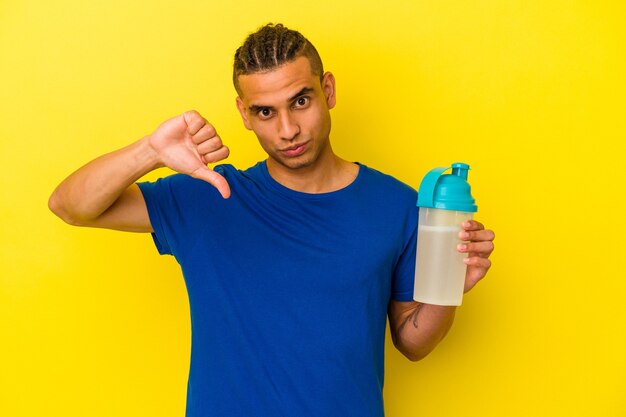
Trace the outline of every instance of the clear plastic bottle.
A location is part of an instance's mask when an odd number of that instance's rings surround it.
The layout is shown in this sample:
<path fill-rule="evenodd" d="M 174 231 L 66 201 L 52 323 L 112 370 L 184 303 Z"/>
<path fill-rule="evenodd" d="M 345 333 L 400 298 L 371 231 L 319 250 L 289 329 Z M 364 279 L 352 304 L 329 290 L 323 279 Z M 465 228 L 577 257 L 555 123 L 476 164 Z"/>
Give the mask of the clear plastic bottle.
<path fill-rule="evenodd" d="M 435 168 L 426 175 L 421 183 L 418 196 L 419 216 L 415 275 L 414 300 L 428 304 L 445 305 L 461 305 L 462 301 L 466 270 L 466 266 L 463 260 L 467 255 L 457 251 L 462 223 L 473 218 L 473 213 L 477 211 L 475 201 L 471 195 L 470 185 L 466 182 L 469 165 L 462 163 L 453 163 L 452 174 L 442 174 L 451 167 Z"/>

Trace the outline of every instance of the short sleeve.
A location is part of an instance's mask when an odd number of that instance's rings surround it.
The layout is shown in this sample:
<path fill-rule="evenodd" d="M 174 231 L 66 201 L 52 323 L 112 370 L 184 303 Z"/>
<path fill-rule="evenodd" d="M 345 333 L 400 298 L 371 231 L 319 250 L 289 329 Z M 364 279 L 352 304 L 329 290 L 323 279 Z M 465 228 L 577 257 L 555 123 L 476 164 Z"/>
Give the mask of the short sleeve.
<path fill-rule="evenodd" d="M 167 237 L 163 224 L 165 213 L 168 206 L 171 207 L 173 205 L 166 203 L 171 200 L 163 196 L 169 191 L 169 181 L 166 179 L 159 179 L 155 182 L 142 182 L 137 184 L 142 192 L 148 211 L 149 217 L 153 230 L 152 237 L 159 253 L 163 255 L 172 255 L 172 250 Z"/>
<path fill-rule="evenodd" d="M 417 235 L 417 216 L 415 216 L 415 221 L 412 222 L 410 230 L 412 230 L 407 240 L 401 255 L 396 265 L 392 282 L 392 287 L 391 296 L 393 300 L 400 301 L 413 301 L 414 281 L 416 253 Z"/>
<path fill-rule="evenodd" d="M 167 254 L 177 256 L 194 244 L 202 227 L 206 221 L 206 213 L 213 202 L 222 199 L 218 191 L 208 183 L 182 174 L 176 174 L 159 179 L 154 182 L 140 182 L 138 185 L 144 197 L 153 231 L 152 235 L 159 254 Z"/>

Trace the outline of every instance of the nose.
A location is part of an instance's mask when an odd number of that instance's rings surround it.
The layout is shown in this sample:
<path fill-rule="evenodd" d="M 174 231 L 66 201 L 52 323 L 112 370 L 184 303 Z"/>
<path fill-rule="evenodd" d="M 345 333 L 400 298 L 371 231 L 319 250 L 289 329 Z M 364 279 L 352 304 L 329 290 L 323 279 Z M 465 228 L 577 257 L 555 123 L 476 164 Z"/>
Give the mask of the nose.
<path fill-rule="evenodd" d="M 300 132 L 299 125 L 297 121 L 290 112 L 284 112 L 279 116 L 278 120 L 279 126 L 279 134 L 282 139 L 287 140 L 293 140 Z"/>

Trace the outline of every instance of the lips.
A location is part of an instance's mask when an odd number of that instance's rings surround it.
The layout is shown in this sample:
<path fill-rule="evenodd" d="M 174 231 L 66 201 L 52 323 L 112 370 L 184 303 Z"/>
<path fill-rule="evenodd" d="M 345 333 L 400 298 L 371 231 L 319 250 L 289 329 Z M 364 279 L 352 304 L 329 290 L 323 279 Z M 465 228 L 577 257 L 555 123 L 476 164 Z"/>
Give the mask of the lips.
<path fill-rule="evenodd" d="M 304 143 L 292 146 L 281 150 L 279 151 L 287 156 L 292 157 L 297 156 L 301 154 L 306 150 L 307 146 L 307 142 Z"/>

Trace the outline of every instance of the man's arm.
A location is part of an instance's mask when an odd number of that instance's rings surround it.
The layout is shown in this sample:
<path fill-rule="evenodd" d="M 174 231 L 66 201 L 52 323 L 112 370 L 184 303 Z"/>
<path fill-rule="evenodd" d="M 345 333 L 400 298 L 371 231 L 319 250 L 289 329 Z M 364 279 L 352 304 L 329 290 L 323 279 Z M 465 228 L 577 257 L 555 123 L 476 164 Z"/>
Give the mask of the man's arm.
<path fill-rule="evenodd" d="M 49 199 L 49 207 L 58 216 L 69 224 L 81 226 L 98 227 L 137 232 L 151 232 L 152 228 L 143 196 L 135 182 L 150 171 L 165 166 L 208 182 L 215 186 L 226 199 L 230 194 L 230 190 L 224 178 L 217 173 L 207 168 L 206 164 L 224 159 L 228 156 L 228 148 L 223 145 L 215 130 L 201 115 L 193 110 L 168 120 L 159 126 L 155 132 L 126 147 L 95 159 L 72 174 L 57 187 Z"/>
<path fill-rule="evenodd" d="M 388 311 L 392 340 L 397 349 L 412 361 L 417 361 L 428 355 L 444 337 L 452 325 L 454 318 L 456 307 L 452 306 L 439 306 L 414 302 L 391 301 Z"/>
<path fill-rule="evenodd" d="M 452 306 L 441 306 L 412 302 L 391 301 L 388 310 L 392 340 L 397 349 L 412 361 L 417 361 L 429 354 L 446 335 L 453 323 L 456 307 Z M 485 230 L 483 224 L 472 220 L 463 225 L 464 230 L 460 232 L 459 238 L 469 243 L 459 244 L 458 251 L 470 254 L 465 261 L 468 266 L 465 281 L 465 292 L 469 291 L 485 276 L 491 265 L 489 258 L 494 248 L 493 241 L 496 235 L 490 230 Z"/>

